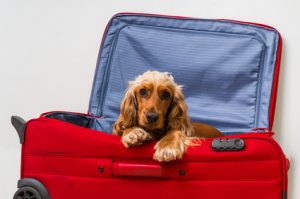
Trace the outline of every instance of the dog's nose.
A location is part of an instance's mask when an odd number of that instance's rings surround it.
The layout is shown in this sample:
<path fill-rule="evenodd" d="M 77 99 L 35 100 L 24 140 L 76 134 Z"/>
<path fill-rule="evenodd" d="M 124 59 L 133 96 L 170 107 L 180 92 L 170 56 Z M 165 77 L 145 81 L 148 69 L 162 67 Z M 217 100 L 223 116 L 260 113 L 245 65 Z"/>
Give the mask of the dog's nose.
<path fill-rule="evenodd" d="M 154 112 L 148 112 L 146 115 L 146 117 L 148 121 L 148 122 L 153 123 L 157 121 L 158 119 L 158 113 Z"/>

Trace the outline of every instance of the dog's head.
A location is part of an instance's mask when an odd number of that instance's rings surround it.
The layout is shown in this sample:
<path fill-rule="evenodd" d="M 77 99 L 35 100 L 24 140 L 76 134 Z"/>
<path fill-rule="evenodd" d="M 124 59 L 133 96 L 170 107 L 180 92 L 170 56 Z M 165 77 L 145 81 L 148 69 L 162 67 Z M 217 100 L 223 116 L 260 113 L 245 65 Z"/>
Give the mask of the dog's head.
<path fill-rule="evenodd" d="M 169 129 L 177 129 L 190 134 L 190 122 L 187 113 L 187 109 L 181 87 L 175 83 L 174 79 L 168 72 L 148 71 L 143 74 L 138 76 L 137 76 L 135 80 L 130 82 L 124 98 L 121 104 L 121 112 L 119 117 L 114 126 L 113 132 L 116 134 L 122 135 L 122 130 L 135 126 L 141 127 L 149 132 L 163 132 Z"/>

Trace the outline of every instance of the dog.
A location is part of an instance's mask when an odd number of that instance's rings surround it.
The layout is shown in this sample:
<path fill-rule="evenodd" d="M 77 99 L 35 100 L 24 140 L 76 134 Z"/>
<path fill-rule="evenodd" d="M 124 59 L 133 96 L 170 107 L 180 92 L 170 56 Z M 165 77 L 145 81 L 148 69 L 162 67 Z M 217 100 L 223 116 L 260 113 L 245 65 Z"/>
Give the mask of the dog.
<path fill-rule="evenodd" d="M 169 72 L 147 71 L 141 75 L 137 76 L 134 81 L 130 81 L 123 100 L 120 107 L 120 114 L 113 126 L 113 134 L 123 137 L 121 139 L 125 147 L 138 146 L 149 140 L 157 140 L 155 147 L 155 152 L 152 159 L 162 162 L 167 162 L 178 159 L 181 159 L 187 147 L 193 143 L 193 139 L 198 138 L 209 138 L 223 136 L 221 132 L 215 128 L 209 125 L 201 123 L 192 123 L 187 113 L 187 108 L 181 86 L 175 83 L 173 76 Z"/>

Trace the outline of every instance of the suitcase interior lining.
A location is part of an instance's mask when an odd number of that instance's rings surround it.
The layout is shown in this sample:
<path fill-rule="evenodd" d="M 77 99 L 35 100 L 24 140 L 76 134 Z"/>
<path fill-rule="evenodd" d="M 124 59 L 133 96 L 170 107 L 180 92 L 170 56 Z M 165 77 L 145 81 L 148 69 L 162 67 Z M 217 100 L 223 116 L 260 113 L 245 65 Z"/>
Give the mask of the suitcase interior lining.
<path fill-rule="evenodd" d="M 107 132 L 111 132 L 112 126 L 119 114 L 119 106 L 123 97 L 128 81 L 132 80 L 138 75 L 148 70 L 168 71 L 173 75 L 177 83 L 182 85 L 188 107 L 189 114 L 192 121 L 208 123 L 216 127 L 226 134 L 240 133 L 249 131 L 253 128 L 269 126 L 269 109 L 273 79 L 274 66 L 276 59 L 278 40 L 278 33 L 271 29 L 229 22 L 208 20 L 189 20 L 135 16 L 125 16 L 117 16 L 111 21 L 100 50 L 89 109 L 89 113 L 102 119 L 93 119 L 90 124 L 90 128 Z"/>

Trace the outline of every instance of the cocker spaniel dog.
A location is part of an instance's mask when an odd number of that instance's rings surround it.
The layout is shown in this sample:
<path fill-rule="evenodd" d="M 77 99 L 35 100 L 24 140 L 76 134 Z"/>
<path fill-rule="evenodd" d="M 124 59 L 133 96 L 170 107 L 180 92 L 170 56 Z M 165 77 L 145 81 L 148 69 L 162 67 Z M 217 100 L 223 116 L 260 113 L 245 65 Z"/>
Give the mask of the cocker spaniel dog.
<path fill-rule="evenodd" d="M 177 159 L 181 159 L 186 149 L 192 142 L 193 138 L 205 138 L 222 136 L 223 134 L 213 127 L 202 123 L 192 123 L 187 113 L 187 106 L 184 100 L 184 96 L 182 92 L 182 86 L 176 84 L 173 77 L 168 72 L 148 71 L 143 74 L 138 76 L 135 80 L 129 82 L 129 86 L 120 107 L 120 115 L 113 127 L 113 134 L 122 136 L 122 142 L 125 147 L 138 146 L 149 140 L 157 140 L 155 147 L 155 151 L 153 159 L 166 162 Z"/>

